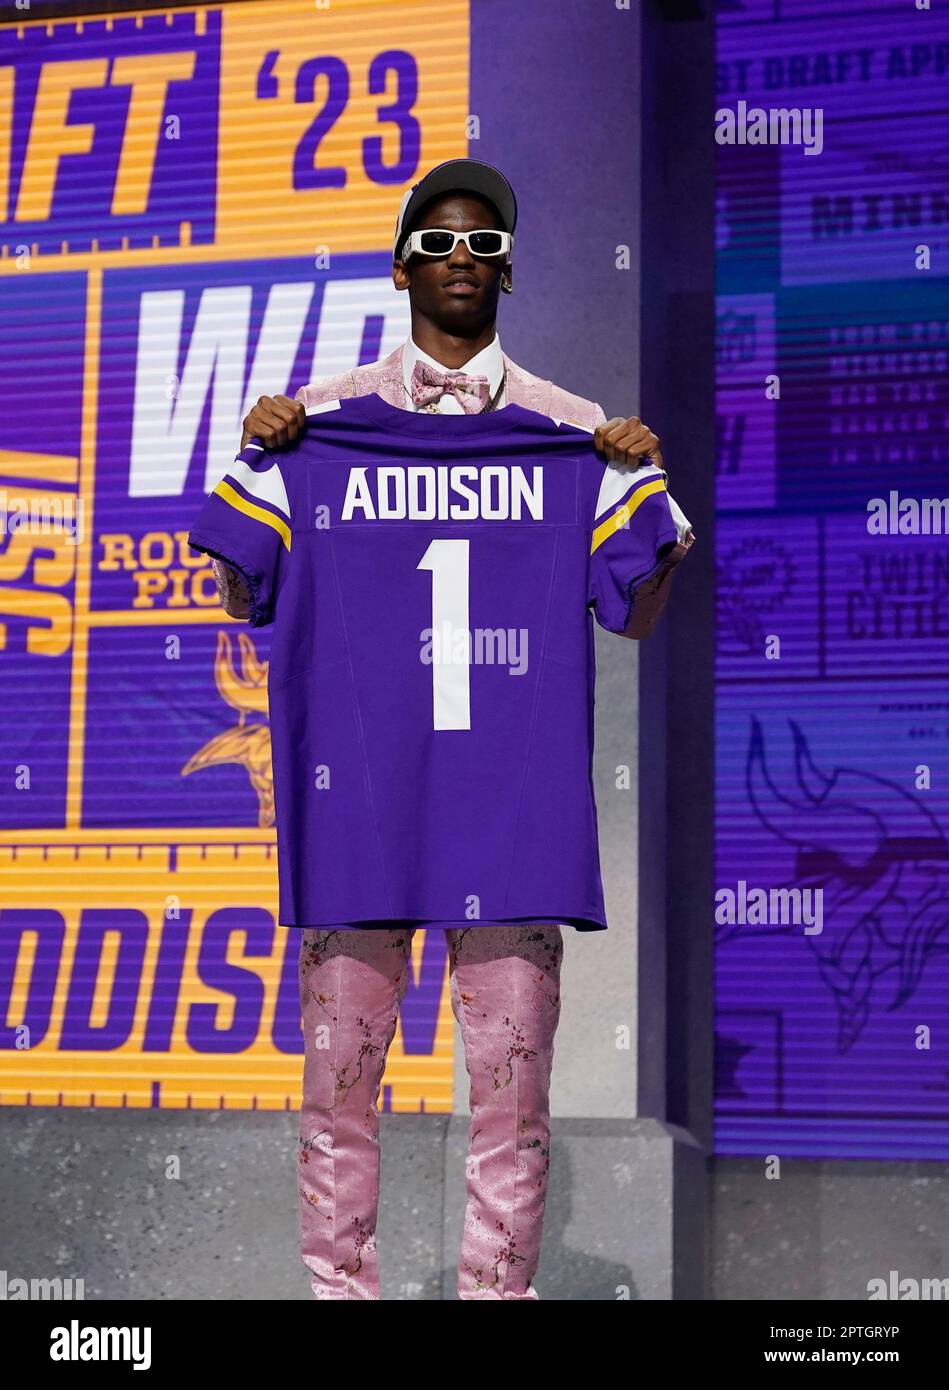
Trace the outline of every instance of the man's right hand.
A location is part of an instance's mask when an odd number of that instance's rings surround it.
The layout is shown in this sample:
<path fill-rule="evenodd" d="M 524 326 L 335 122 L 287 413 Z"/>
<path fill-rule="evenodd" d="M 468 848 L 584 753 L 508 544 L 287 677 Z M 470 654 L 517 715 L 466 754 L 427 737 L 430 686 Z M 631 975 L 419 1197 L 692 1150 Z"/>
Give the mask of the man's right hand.
<path fill-rule="evenodd" d="M 262 396 L 244 419 L 241 446 L 242 451 L 250 438 L 259 436 L 266 449 L 282 448 L 294 444 L 306 429 L 306 412 L 302 403 L 283 395 L 272 397 Z"/>

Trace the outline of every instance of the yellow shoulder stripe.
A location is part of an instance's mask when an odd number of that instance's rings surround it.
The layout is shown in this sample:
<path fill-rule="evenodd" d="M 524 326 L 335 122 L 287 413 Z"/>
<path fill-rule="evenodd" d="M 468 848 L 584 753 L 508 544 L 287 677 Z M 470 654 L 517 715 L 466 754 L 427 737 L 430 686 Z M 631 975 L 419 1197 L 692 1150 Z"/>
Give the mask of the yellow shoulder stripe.
<path fill-rule="evenodd" d="M 664 480 L 660 476 L 642 486 L 593 531 L 590 554 L 592 554 L 615 532 L 626 525 L 633 514 L 647 497 L 666 490 Z"/>
<path fill-rule="evenodd" d="M 284 545 L 289 552 L 291 548 L 291 530 L 284 521 L 270 512 L 248 501 L 231 486 L 226 480 L 222 480 L 214 489 L 214 493 L 241 512 L 271 527 L 279 534 Z"/>

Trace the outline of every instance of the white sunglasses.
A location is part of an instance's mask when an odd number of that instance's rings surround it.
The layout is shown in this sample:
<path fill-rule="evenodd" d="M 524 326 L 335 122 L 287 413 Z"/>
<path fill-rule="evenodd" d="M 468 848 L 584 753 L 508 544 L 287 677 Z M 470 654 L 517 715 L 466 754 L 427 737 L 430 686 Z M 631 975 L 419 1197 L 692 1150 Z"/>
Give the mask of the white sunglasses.
<path fill-rule="evenodd" d="M 459 240 L 464 241 L 469 252 L 474 256 L 482 258 L 496 258 L 506 253 L 509 261 L 513 240 L 513 234 L 505 231 L 482 229 L 463 232 L 440 228 L 430 228 L 411 233 L 403 243 L 401 259 L 406 262 L 412 254 L 439 257 L 452 254 Z"/>

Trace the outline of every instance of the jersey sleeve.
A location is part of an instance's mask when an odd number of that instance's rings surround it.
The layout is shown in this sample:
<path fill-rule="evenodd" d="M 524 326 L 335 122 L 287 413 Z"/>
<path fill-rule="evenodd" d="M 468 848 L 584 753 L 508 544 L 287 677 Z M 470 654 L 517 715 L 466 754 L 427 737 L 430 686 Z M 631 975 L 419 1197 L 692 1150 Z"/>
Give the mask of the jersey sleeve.
<path fill-rule="evenodd" d="M 614 633 L 625 633 L 630 623 L 636 589 L 660 568 L 666 555 L 677 541 L 678 533 L 663 471 L 652 464 L 636 468 L 626 464 L 604 464 L 598 461 L 602 471 L 591 530 L 588 578 L 588 600 L 601 627 Z"/>
<path fill-rule="evenodd" d="M 235 459 L 225 476 L 206 499 L 193 524 L 188 538 L 190 547 L 220 560 L 243 575 L 251 596 L 250 626 L 261 626 L 273 620 L 276 599 L 289 557 L 291 544 L 291 511 L 285 482 L 276 457 L 266 451 L 258 441 L 250 441 Z"/>

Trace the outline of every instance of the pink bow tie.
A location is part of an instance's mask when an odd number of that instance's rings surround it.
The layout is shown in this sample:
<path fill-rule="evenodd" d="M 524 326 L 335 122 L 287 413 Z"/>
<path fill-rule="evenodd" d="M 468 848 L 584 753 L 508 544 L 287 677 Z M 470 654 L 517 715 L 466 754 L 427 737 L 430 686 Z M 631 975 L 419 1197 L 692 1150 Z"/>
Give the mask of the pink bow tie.
<path fill-rule="evenodd" d="M 417 409 L 440 399 L 443 394 L 452 394 L 462 406 L 465 413 L 477 413 L 482 410 L 489 396 L 489 383 L 487 377 L 469 375 L 462 372 L 443 373 L 418 359 L 414 365 L 411 378 L 412 400 Z"/>

